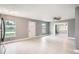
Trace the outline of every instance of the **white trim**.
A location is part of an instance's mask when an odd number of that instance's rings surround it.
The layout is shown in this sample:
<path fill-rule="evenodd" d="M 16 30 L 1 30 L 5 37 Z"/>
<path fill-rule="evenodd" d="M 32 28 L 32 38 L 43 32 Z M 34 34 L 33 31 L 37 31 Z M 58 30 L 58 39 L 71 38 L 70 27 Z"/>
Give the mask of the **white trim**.
<path fill-rule="evenodd" d="M 75 53 L 79 53 L 79 50 L 75 49 L 74 51 Z"/>

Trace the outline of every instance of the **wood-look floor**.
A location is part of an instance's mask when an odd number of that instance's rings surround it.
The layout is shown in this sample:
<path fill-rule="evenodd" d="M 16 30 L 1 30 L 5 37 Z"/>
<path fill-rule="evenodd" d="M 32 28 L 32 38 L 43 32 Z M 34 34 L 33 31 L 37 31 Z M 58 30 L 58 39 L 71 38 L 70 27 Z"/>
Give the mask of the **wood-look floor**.
<path fill-rule="evenodd" d="M 75 53 L 73 51 L 75 47 L 74 42 L 75 41 L 67 38 L 68 37 L 63 36 L 59 36 L 55 37 L 51 36 L 46 36 L 42 37 L 38 38 L 40 37 L 37 38 L 33 38 L 26 40 L 21 41 L 13 43 L 5 44 L 6 50 L 6 54 L 63 54 L 66 53 L 64 54 L 69 53 L 67 54 Z"/>

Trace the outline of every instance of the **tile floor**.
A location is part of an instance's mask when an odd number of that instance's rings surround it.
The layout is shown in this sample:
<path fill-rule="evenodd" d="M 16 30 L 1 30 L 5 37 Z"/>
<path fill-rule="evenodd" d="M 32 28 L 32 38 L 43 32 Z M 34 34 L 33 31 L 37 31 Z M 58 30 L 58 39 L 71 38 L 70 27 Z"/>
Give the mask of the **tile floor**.
<path fill-rule="evenodd" d="M 70 39 L 67 38 L 69 37 L 63 36 L 59 36 L 53 37 L 52 35 L 50 36 L 38 37 L 29 39 L 27 40 L 20 41 L 12 43 L 5 44 L 6 52 L 5 54 L 68 54 L 75 53 L 73 51 L 75 48 L 74 40 Z"/>

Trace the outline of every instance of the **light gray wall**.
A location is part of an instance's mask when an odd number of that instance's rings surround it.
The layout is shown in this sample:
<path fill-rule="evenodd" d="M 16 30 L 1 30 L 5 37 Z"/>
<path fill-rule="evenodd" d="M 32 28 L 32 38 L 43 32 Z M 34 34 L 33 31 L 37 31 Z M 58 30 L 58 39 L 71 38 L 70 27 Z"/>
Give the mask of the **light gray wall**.
<path fill-rule="evenodd" d="M 47 30 L 46 28 L 47 32 L 46 30 L 47 33 L 45 34 L 49 34 L 49 22 L 42 21 L 28 18 L 17 17 L 13 16 L 6 15 L 2 15 L 2 18 L 3 16 L 5 20 L 14 20 L 16 23 L 16 37 L 6 38 L 5 41 L 10 40 L 18 39 L 27 38 L 28 36 L 28 22 L 31 21 L 36 22 L 36 36 L 42 35 L 42 28 L 41 24 L 44 23 L 48 24 L 47 25 Z"/>
<path fill-rule="evenodd" d="M 36 20 L 32 19 L 34 20 L 30 19 L 27 21 L 31 21 L 36 22 L 36 36 L 38 36 L 42 35 L 42 23 L 46 23 L 46 28 L 47 26 L 46 31 L 45 35 L 46 34 L 50 34 L 50 28 L 49 30 L 50 22 L 40 21 L 41 20 Z"/>
<path fill-rule="evenodd" d="M 28 20 L 27 20 L 24 18 L 11 16 L 7 15 L 3 15 L 5 21 L 6 20 L 14 20 L 16 24 L 16 37 L 14 37 L 6 38 L 5 41 L 10 40 L 18 39 L 27 38 L 28 36 Z"/>
<path fill-rule="evenodd" d="M 71 37 L 75 38 L 75 19 L 70 19 L 68 22 L 68 36 Z"/>
<path fill-rule="evenodd" d="M 76 21 L 75 22 L 75 31 L 76 43 L 76 49 L 78 49 L 79 51 L 79 8 L 78 6 L 75 10 Z"/>

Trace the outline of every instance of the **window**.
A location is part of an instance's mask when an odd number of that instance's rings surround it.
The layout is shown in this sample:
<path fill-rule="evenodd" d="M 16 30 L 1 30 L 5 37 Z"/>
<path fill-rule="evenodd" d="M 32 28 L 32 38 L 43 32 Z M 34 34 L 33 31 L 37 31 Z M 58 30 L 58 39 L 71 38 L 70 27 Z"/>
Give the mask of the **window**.
<path fill-rule="evenodd" d="M 46 23 L 43 23 L 42 26 L 42 34 L 46 34 L 46 27 L 47 29 Z"/>
<path fill-rule="evenodd" d="M 16 25 L 14 20 L 6 20 L 5 23 L 5 37 L 7 38 L 11 37 L 15 37 L 16 35 Z"/>

